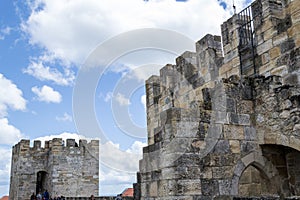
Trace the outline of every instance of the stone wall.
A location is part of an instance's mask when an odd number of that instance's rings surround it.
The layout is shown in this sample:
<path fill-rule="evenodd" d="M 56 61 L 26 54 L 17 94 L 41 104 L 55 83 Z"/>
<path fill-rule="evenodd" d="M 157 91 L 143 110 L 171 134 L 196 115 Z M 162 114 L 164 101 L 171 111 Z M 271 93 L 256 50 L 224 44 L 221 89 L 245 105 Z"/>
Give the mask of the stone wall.
<path fill-rule="evenodd" d="M 252 3 L 252 15 L 255 16 L 253 20 L 255 62 L 258 73 L 266 76 L 273 75 L 277 75 L 284 76 L 288 74 L 293 74 L 298 76 L 299 68 L 299 62 L 298 62 L 300 42 L 300 29 L 299 10 L 300 2 L 298 1 L 284 0 L 257 0 Z M 221 27 L 222 31 L 224 58 L 224 64 L 220 69 L 218 74 L 222 77 L 227 78 L 234 74 L 240 74 L 239 40 L 240 38 L 238 28 L 243 22 L 238 15 L 235 15 L 227 21 L 223 23 Z M 250 75 L 253 73 L 253 69 L 243 73 L 243 75 Z"/>
<path fill-rule="evenodd" d="M 134 185 L 135 189 L 135 199 L 178 199 L 182 200 L 199 199 L 242 199 L 242 196 L 274 196 L 282 198 L 290 196 L 300 195 L 300 171 L 296 170 L 299 166 L 300 149 L 299 130 L 300 125 L 299 98 L 300 93 L 299 74 L 300 58 L 298 54 L 300 44 L 299 39 L 300 1 L 278 0 L 256 0 L 250 7 L 253 17 L 253 57 L 248 58 L 244 51 L 248 51 L 249 47 L 241 50 L 241 32 L 239 28 L 250 16 L 245 16 L 241 21 L 241 14 L 237 14 L 222 24 L 222 43 L 219 36 L 207 35 L 196 43 L 196 52 L 186 52 L 177 58 L 175 65 L 168 64 L 160 70 L 160 75 L 150 77 L 146 82 L 147 106 L 148 146 L 143 149 L 143 158 L 140 162 L 139 172 L 137 176 L 138 183 Z"/>
<path fill-rule="evenodd" d="M 116 196 L 94 196 L 94 200 L 115 200 L 116 198 Z M 84 197 L 80 196 L 82 197 L 65 197 L 62 199 L 67 200 L 91 200 L 91 197 Z M 122 197 L 122 200 L 132 200 L 135 198 L 131 197 Z"/>
<path fill-rule="evenodd" d="M 78 145 L 74 139 L 67 139 L 65 146 L 63 140 L 59 138 L 54 139 L 46 142 L 43 148 L 40 141 L 34 141 L 34 146 L 30 147 L 30 140 L 21 140 L 18 144 L 13 147 L 12 158 L 11 171 L 10 192 L 9 196 L 11 200 L 25 199 L 29 199 L 31 194 L 46 190 L 46 188 L 52 197 L 59 196 L 83 196 L 98 195 L 99 187 L 99 141 L 93 140 L 89 143 L 85 140 L 80 140 Z"/>

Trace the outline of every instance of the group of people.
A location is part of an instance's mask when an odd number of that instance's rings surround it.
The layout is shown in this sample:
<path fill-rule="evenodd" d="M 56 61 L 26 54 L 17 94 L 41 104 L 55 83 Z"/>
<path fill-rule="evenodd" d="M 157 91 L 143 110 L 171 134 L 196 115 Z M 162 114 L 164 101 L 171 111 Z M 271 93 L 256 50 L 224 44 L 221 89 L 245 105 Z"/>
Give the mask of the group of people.
<path fill-rule="evenodd" d="M 122 200 L 122 195 L 121 194 L 117 195 L 118 196 L 114 199 L 117 200 Z"/>
<path fill-rule="evenodd" d="M 29 198 L 32 200 L 50 200 L 49 196 L 50 198 L 50 196 L 47 190 L 46 189 L 43 193 L 39 192 L 36 196 L 35 193 L 32 193 L 31 197 Z"/>
<path fill-rule="evenodd" d="M 63 200 L 66 198 L 62 197 L 64 196 L 51 198 L 48 191 L 46 189 L 43 193 L 39 192 L 36 196 L 35 193 L 32 193 L 31 197 L 29 198 L 32 200 Z"/>
<path fill-rule="evenodd" d="M 61 196 L 62 197 L 57 197 L 51 198 L 48 191 L 46 189 L 44 193 L 39 192 L 36 196 L 35 193 L 32 193 L 31 198 L 30 196 L 30 200 L 65 200 L 65 197 Z M 122 195 L 119 194 L 115 199 L 116 200 L 122 200 Z M 94 195 L 91 195 L 89 199 L 90 200 L 95 200 L 95 199 Z"/>

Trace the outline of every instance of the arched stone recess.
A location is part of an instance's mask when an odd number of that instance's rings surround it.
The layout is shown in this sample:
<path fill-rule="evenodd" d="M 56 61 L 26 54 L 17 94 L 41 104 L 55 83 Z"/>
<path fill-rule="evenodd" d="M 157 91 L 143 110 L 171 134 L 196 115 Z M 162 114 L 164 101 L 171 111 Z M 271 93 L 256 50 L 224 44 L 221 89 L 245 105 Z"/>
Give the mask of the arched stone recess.
<path fill-rule="evenodd" d="M 280 186 L 280 194 L 286 197 L 289 196 L 299 196 L 300 194 L 300 151 L 290 146 L 276 145 L 268 144 L 264 144 L 266 145 L 261 145 L 261 148 L 263 157 L 270 161 L 277 170 L 280 178 L 279 180 Z"/>
<path fill-rule="evenodd" d="M 39 193 L 43 193 L 47 188 L 48 190 L 49 184 L 49 179 L 48 181 L 49 177 L 48 178 L 49 174 L 44 170 L 39 170 L 41 171 L 37 171 L 35 177 L 36 175 L 36 189 L 35 193 L 37 194 Z"/>
<path fill-rule="evenodd" d="M 289 147 L 296 150 L 300 152 L 300 138 L 296 135 L 300 135 L 300 124 L 299 126 L 299 130 L 294 131 L 288 134 L 278 133 L 259 133 L 258 131 L 258 135 L 262 135 L 263 137 L 260 136 L 258 141 L 259 143 L 259 145 L 267 145 L 265 144 L 272 145 L 279 145 Z M 267 138 L 269 139 L 266 139 Z"/>
<path fill-rule="evenodd" d="M 231 195 L 236 196 L 240 196 L 240 195 L 239 191 L 241 178 L 246 170 L 255 171 L 255 173 L 259 173 L 260 177 L 265 181 L 265 185 L 267 183 L 271 183 L 272 181 L 272 185 L 270 184 L 268 185 L 273 187 L 272 188 L 268 188 L 269 192 L 275 192 L 279 194 L 281 189 L 278 170 L 274 167 L 272 163 L 262 156 L 261 152 L 257 151 L 250 153 L 239 160 L 236 165 L 234 171 L 231 186 Z"/>

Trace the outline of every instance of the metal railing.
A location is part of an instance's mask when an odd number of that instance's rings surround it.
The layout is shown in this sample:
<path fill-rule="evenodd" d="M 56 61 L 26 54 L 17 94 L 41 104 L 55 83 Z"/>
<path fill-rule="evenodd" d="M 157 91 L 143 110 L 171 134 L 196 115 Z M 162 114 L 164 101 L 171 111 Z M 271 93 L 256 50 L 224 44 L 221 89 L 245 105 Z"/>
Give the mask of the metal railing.
<path fill-rule="evenodd" d="M 255 75 L 257 72 L 255 60 L 256 53 L 255 46 L 256 48 L 255 41 L 254 19 L 255 18 L 259 15 L 253 16 L 252 8 L 251 5 L 250 5 L 237 14 L 240 25 L 241 24 L 239 28 L 238 27 L 239 39 L 239 46 L 238 46 L 240 61 L 240 67 L 241 75 L 243 75 L 243 72 L 253 66 L 253 71 Z M 253 61 L 251 62 L 249 64 L 249 61 Z M 250 50 L 251 52 L 248 51 Z"/>

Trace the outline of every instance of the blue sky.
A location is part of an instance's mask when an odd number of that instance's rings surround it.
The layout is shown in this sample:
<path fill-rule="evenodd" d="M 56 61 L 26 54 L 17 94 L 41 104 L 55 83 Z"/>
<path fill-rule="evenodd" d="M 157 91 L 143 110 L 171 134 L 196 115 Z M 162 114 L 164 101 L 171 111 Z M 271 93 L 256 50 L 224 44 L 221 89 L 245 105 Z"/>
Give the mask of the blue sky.
<path fill-rule="evenodd" d="M 53 137 L 77 137 L 94 138 L 98 135 L 78 132 L 73 107 L 73 92 L 79 70 L 96 48 L 104 42 L 127 31 L 135 30 L 143 28 L 155 28 L 171 30 L 184 35 L 196 41 L 208 33 L 220 35 L 220 24 L 232 14 L 232 1 L 228 0 L 221 1 L 193 0 L 186 1 L 162 0 L 113 0 L 109 1 L 85 0 L 33 0 L 21 1 L 1 0 L 0 5 L 0 152 L 0 196 L 8 194 L 11 147 L 23 138 L 47 140 Z M 174 59 L 177 55 L 158 50 L 141 49 L 118 57 L 107 67 L 101 75 L 98 83 L 94 86 L 94 110 L 98 123 L 107 139 L 103 146 L 110 145 L 123 152 L 128 152 L 133 160 L 129 161 L 121 154 L 106 153 L 106 160 L 113 157 L 123 168 L 118 169 L 108 166 L 101 166 L 100 179 L 100 195 L 120 193 L 125 187 L 130 187 L 135 180 L 135 173 L 138 168 L 138 161 L 141 157 L 141 148 L 146 145 L 146 136 L 145 95 L 143 83 L 151 74 L 159 74 L 158 69 L 168 62 L 174 63 Z M 120 86 L 130 83 L 135 84 L 136 88 L 129 92 L 120 90 Z M 235 3 L 239 11 L 250 1 L 236 0 Z M 123 124 L 118 119 L 130 120 L 130 127 L 126 128 L 128 121 Z M 124 109 L 126 113 L 121 113 L 115 108 Z M 138 129 L 140 133 L 129 133 Z"/>

